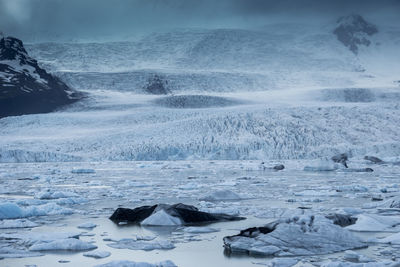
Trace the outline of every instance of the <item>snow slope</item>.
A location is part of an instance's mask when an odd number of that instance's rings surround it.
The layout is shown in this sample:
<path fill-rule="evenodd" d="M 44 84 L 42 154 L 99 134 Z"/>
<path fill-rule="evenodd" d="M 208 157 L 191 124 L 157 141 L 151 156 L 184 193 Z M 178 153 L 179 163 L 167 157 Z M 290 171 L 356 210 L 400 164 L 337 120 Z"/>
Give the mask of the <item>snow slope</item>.
<path fill-rule="evenodd" d="M 250 30 L 235 29 L 195 30 L 183 30 L 171 32 L 151 34 L 137 41 L 101 43 L 53 43 L 33 44 L 28 47 L 32 55 L 37 58 L 45 67 L 57 72 L 72 86 L 82 89 L 110 89 L 143 92 L 142 88 L 149 77 L 155 73 L 159 74 L 169 81 L 171 89 L 176 92 L 196 91 L 200 92 L 209 91 L 215 92 L 282 89 L 312 87 L 328 87 L 393 86 L 395 81 L 400 79 L 392 67 L 399 67 L 400 56 L 397 48 L 400 41 L 400 29 L 396 27 L 381 26 L 378 33 L 370 37 L 371 45 L 367 47 L 361 46 L 357 56 L 339 41 L 333 33 L 336 24 L 332 23 L 320 26 L 293 23 L 269 25 L 263 28 Z"/>

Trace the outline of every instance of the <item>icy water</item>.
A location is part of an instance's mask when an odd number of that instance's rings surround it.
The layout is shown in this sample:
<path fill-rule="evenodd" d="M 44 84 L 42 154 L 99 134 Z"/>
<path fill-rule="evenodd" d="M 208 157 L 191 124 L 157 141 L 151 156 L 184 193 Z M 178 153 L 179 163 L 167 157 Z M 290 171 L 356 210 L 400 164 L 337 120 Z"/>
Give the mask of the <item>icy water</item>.
<path fill-rule="evenodd" d="M 48 215 L 27 218 L 40 225 L 34 228 L 14 229 L 1 229 L 0 233 L 20 233 L 28 235 L 32 232 L 54 233 L 61 232 L 87 232 L 80 236 L 81 240 L 94 243 L 99 249 L 111 252 L 111 256 L 104 259 L 95 259 L 83 256 L 83 252 L 43 252 L 44 256 L 24 258 L 6 258 L 0 261 L 0 266 L 24 266 L 32 264 L 39 266 L 92 266 L 118 260 L 143 261 L 153 263 L 171 259 L 177 266 L 255 266 L 269 263 L 272 258 L 252 257 L 245 255 L 229 255 L 224 252 L 222 237 L 236 234 L 242 229 L 255 226 L 261 226 L 280 217 L 312 210 L 316 213 L 342 212 L 347 208 L 356 208 L 362 213 L 376 213 L 379 209 L 372 206 L 383 201 L 372 201 L 372 198 L 384 200 L 399 193 L 398 187 L 400 167 L 387 165 L 371 166 L 361 162 L 352 163 L 362 167 L 373 167 L 375 171 L 371 173 L 324 172 L 304 172 L 303 167 L 313 162 L 297 161 L 284 162 L 286 169 L 278 172 L 268 170 L 260 171 L 259 161 L 176 161 L 174 162 L 108 162 L 0 164 L 0 203 L 8 201 L 27 207 L 42 205 L 48 203 L 55 203 L 63 208 L 72 208 L 73 215 Z M 184 227 L 143 227 L 132 225 L 116 225 L 108 218 L 116 208 L 121 206 L 131 208 L 149 204 L 178 202 L 195 205 L 203 210 L 239 214 L 248 218 L 242 221 L 215 223 L 207 226 L 221 230 L 213 233 L 195 234 L 184 232 Z M 112 248 L 106 245 L 113 243 L 109 239 L 133 238 L 136 236 L 153 236 L 160 240 L 169 240 L 175 245 L 175 249 L 144 251 Z M 391 260 L 400 257 L 397 246 L 388 245 L 372 245 L 368 248 L 356 251 L 375 260 Z M 242 200 L 218 202 L 203 202 L 200 198 L 218 189 L 229 189 L 241 196 Z M 317 264 L 326 259 L 342 259 L 343 253 L 307 257 L 296 257 L 299 261 L 298 266 Z M 50 199 L 40 199 L 44 190 L 66 192 L 73 192 L 75 196 Z M 0 248 L 10 247 L 21 248 L 21 244 L 14 240 L 1 237 Z M 387 232 L 357 233 L 366 240 L 370 238 L 388 236 Z M 92 230 L 78 229 L 77 226 L 86 222 L 92 222 L 99 225 Z M 391 210 L 390 215 L 398 215 L 398 210 Z M 269 162 L 266 166 L 272 166 L 277 162 Z M 397 228 L 392 232 L 398 232 Z"/>

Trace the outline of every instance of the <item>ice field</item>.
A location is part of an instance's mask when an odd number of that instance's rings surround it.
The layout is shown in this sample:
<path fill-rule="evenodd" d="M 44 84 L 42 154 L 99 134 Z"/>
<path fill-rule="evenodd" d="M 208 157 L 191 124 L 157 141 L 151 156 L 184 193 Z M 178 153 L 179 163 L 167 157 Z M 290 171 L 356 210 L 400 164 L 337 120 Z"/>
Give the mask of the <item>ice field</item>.
<path fill-rule="evenodd" d="M 398 26 L 379 25 L 379 32 L 369 38 L 370 46 L 360 46 L 356 55 L 340 42 L 332 32 L 336 24 L 302 25 L 289 23 L 269 25 L 255 29 L 180 30 L 149 34 L 140 38 L 120 42 L 27 43 L 26 47 L 30 55 L 38 60 L 39 64 L 85 95 L 82 100 L 51 113 L 0 118 L 0 266 L 324 266 L 366 267 L 383 266 L 400 266 L 400 102 L 400 30 Z M 203 212 L 245 217 L 245 220 L 216 222 L 208 224 L 184 224 L 182 218 L 157 210 L 139 224 L 116 223 L 108 219 L 118 207 L 132 208 L 160 203 L 193 205 Z M 166 94 L 149 94 L 152 78 L 163 84 Z M 349 169 L 330 157 L 347 152 Z M 365 160 L 365 156 L 379 157 L 383 162 Z M 284 170 L 273 170 L 279 164 L 284 164 Z M 335 216 L 339 214 L 342 220 L 351 222 L 345 225 Z"/>

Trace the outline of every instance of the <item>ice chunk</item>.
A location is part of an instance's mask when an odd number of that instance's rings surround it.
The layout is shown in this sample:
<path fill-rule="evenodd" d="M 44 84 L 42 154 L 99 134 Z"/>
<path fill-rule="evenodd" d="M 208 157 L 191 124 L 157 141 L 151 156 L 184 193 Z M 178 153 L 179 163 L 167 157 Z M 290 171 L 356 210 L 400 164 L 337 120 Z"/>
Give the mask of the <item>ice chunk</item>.
<path fill-rule="evenodd" d="M 15 228 L 29 228 L 36 227 L 39 225 L 27 219 L 16 219 L 14 220 L 4 220 L 0 221 L 0 229 Z"/>
<path fill-rule="evenodd" d="M 355 184 L 353 185 L 346 185 L 340 186 L 338 187 L 338 191 L 347 192 L 367 192 L 370 190 L 366 187 L 361 185 Z"/>
<path fill-rule="evenodd" d="M 206 227 L 186 227 L 185 229 L 184 227 L 184 232 L 191 233 L 207 233 L 218 232 L 219 230 L 214 228 Z"/>
<path fill-rule="evenodd" d="M 323 254 L 332 253 L 349 249 L 360 248 L 365 247 L 362 241 L 347 230 L 334 224 L 331 220 L 319 215 L 304 216 L 295 216 L 291 218 L 273 223 L 264 227 L 256 228 L 250 228 L 243 231 L 238 235 L 224 238 L 224 243 L 227 250 L 232 253 L 245 252 L 252 254 L 258 254 L 274 256 L 318 255 Z"/>
<path fill-rule="evenodd" d="M 165 261 L 153 264 L 143 262 L 123 261 L 113 261 L 105 264 L 99 265 L 94 266 L 97 267 L 177 267 L 173 262 L 168 260 L 169 261 Z"/>
<path fill-rule="evenodd" d="M 64 208 L 54 203 L 50 203 L 42 205 L 35 206 L 31 206 L 24 208 L 22 208 L 17 205 L 13 203 L 5 203 L 0 205 L 0 219 L 9 219 L 22 218 L 34 216 L 54 215 L 65 214 L 72 214 L 73 210 L 68 208 Z"/>
<path fill-rule="evenodd" d="M 170 241 L 166 240 L 156 240 L 148 241 L 138 240 L 130 238 L 125 238 L 127 239 L 122 239 L 114 242 L 110 244 L 106 244 L 110 247 L 120 249 L 141 250 L 149 251 L 157 249 L 161 249 L 166 250 L 175 248 L 175 247 Z"/>
<path fill-rule="evenodd" d="M 95 170 L 93 169 L 75 169 L 71 171 L 71 173 L 78 174 L 91 174 L 95 173 Z"/>
<path fill-rule="evenodd" d="M 264 262 L 254 262 L 254 264 L 267 266 L 268 267 L 291 267 L 297 264 L 299 260 L 298 260 L 294 258 L 276 258 L 266 263 Z"/>
<path fill-rule="evenodd" d="M 69 238 L 65 239 L 58 239 L 53 241 L 40 243 L 32 245 L 29 249 L 32 251 L 55 251 L 53 250 L 60 251 L 81 251 L 95 249 L 97 248 L 97 246 L 93 244 L 86 242 L 80 240 L 75 238 Z"/>
<path fill-rule="evenodd" d="M 23 243 L 29 246 L 31 245 L 43 243 L 47 243 L 52 242 L 58 240 L 71 239 L 75 239 L 79 237 L 80 233 L 68 232 L 43 233 L 37 232 L 20 232 L 16 233 L 2 233 L 0 234 L 0 238 L 6 239 L 9 240 L 19 240 L 23 241 Z"/>
<path fill-rule="evenodd" d="M 386 201 L 380 205 L 378 206 L 380 207 L 389 208 L 393 208 L 400 209 L 400 196 L 396 196 L 396 197 L 391 198 Z"/>
<path fill-rule="evenodd" d="M 229 190 L 218 190 L 201 198 L 200 200 L 209 201 L 220 201 L 235 200 L 239 200 L 242 198 L 237 194 Z"/>
<path fill-rule="evenodd" d="M 25 250 L 11 248 L 9 247 L 5 248 L 0 248 L 0 259 L 5 258 L 19 258 L 32 257 L 36 257 L 43 256 L 43 254 L 39 252 L 33 252 Z"/>
<path fill-rule="evenodd" d="M 77 226 L 77 228 L 90 229 L 92 229 L 96 227 L 98 225 L 91 222 L 87 222 L 82 224 L 81 224 Z"/>
<path fill-rule="evenodd" d="M 400 221 L 398 216 L 383 216 L 372 214 L 362 214 L 357 216 L 357 220 L 355 224 L 346 227 L 346 229 L 354 231 L 367 232 L 393 231 L 395 226 L 400 225 Z"/>
<path fill-rule="evenodd" d="M 326 159 L 322 159 L 314 166 L 308 166 L 304 167 L 304 171 L 311 171 L 315 172 L 324 171 L 334 171 L 338 169 L 339 168 L 338 164 L 336 164 L 330 160 Z"/>
<path fill-rule="evenodd" d="M 25 211 L 22 209 L 17 205 L 13 203 L 2 203 L 4 204 L 0 204 L 0 219 L 9 219 L 20 218 L 25 217 Z"/>
<path fill-rule="evenodd" d="M 400 245 L 400 233 L 395 233 L 397 234 L 394 234 L 382 239 L 378 239 L 378 243 L 386 243 L 391 244 Z"/>
<path fill-rule="evenodd" d="M 169 226 L 180 225 L 183 223 L 180 218 L 171 215 L 167 213 L 162 209 L 153 214 L 141 222 L 141 225 L 145 225 L 164 226 Z"/>
<path fill-rule="evenodd" d="M 92 251 L 84 253 L 83 256 L 90 257 L 98 259 L 109 257 L 111 254 L 111 253 L 107 251 L 95 250 L 96 251 Z"/>
<path fill-rule="evenodd" d="M 65 208 L 60 206 L 55 203 L 49 203 L 47 204 L 35 206 L 30 206 L 26 208 L 25 209 L 25 217 L 37 216 L 54 215 L 65 215 L 72 214 L 73 210 L 69 208 Z"/>
<path fill-rule="evenodd" d="M 396 262 L 391 261 L 383 262 L 375 262 L 361 263 L 345 262 L 329 261 L 322 264 L 321 267 L 393 267 L 398 266 Z"/>
<path fill-rule="evenodd" d="M 50 189 L 46 189 L 46 190 L 39 192 L 35 195 L 35 198 L 40 199 L 52 199 L 67 198 L 74 197 L 78 197 L 80 196 L 73 192 L 63 191 L 54 191 Z"/>

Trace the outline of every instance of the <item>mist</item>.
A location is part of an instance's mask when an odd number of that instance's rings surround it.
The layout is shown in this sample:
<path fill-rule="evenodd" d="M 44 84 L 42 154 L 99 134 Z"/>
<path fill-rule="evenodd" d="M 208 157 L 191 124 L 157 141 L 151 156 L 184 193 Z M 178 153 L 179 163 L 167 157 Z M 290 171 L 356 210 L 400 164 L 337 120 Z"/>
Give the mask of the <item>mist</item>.
<path fill-rule="evenodd" d="M 383 17 L 389 23 L 396 23 L 400 21 L 400 0 L 374 1 L 363 1 L 359 0 L 347 1 L 285 0 L 281 1 L 263 0 L 222 0 L 218 1 L 206 0 L 93 0 L 71 0 L 67 1 L 57 0 L 0 0 L 0 31 L 26 40 L 37 41 L 49 39 L 72 39 L 111 38 L 122 39 L 157 31 L 163 31 L 178 28 L 238 28 L 259 27 L 263 25 L 277 22 L 296 21 L 319 24 L 334 20 L 339 16 L 351 13 L 358 13 L 376 19 Z"/>

